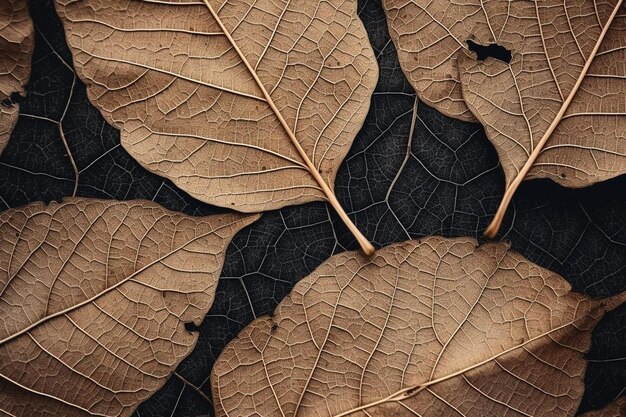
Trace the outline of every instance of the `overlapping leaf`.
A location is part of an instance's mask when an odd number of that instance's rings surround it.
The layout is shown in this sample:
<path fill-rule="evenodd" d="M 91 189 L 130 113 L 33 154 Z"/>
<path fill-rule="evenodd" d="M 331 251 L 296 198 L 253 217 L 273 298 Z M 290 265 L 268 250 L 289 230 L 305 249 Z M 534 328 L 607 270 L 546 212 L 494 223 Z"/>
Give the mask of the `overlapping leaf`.
<path fill-rule="evenodd" d="M 377 0 L 360 0 L 359 13 L 369 31 L 383 75 L 368 122 L 337 178 L 337 191 L 364 231 L 380 245 L 426 234 L 475 235 L 483 229 L 501 191 L 500 180 L 492 150 L 477 127 L 456 122 L 419 103 L 414 136 L 407 144 L 413 101 L 411 88 L 406 88 Z M 22 104 L 25 114 L 13 138 L 15 146 L 0 161 L 0 205 L 15 207 L 28 201 L 55 198 L 71 193 L 73 182 L 72 169 L 55 125 L 46 120 L 33 118 L 30 114 L 60 121 L 80 172 L 79 194 L 106 198 L 152 198 L 169 208 L 197 214 L 215 212 L 215 208 L 199 203 L 161 179 L 141 169 L 120 147 L 118 132 L 108 126 L 87 101 L 81 81 L 72 89 L 71 73 L 60 61 L 72 62 L 59 31 L 60 27 L 50 1 L 34 0 L 32 10 L 41 41 L 36 54 L 34 92 Z M 208 376 L 215 357 L 232 337 L 257 315 L 270 313 L 292 286 L 333 252 L 354 245 L 334 216 L 318 203 L 272 212 L 236 238 L 231 248 L 214 307 L 202 326 L 199 344 L 191 357 L 178 367 L 178 374 L 209 395 Z M 624 241 L 622 192 L 625 184 L 622 178 L 589 189 L 571 192 L 541 182 L 525 184 L 515 203 L 515 216 L 506 236 L 515 248 L 539 264 L 558 271 L 579 289 L 594 294 L 606 294 L 623 289 L 624 263 Z M 177 376 L 172 376 L 166 386 L 134 415 L 143 417 L 211 415 L 211 406 Z M 623 377 L 623 361 L 614 361 L 612 367 L 605 363 L 586 384 L 586 408 L 600 406 L 618 393 Z M 624 317 L 622 309 L 601 324 L 613 326 L 598 333 L 595 358 L 619 357 L 622 331 L 619 324 Z"/>
<path fill-rule="evenodd" d="M 357 253 L 346 253 L 334 256 L 296 286 L 288 298 L 279 305 L 273 317 L 263 317 L 252 323 L 222 352 L 212 375 L 213 394 L 219 416 L 275 415 L 358 416 L 418 415 L 423 416 L 574 416 L 584 389 L 583 378 L 586 364 L 583 354 L 589 349 L 591 329 L 607 310 L 624 301 L 626 294 L 606 301 L 596 301 L 571 292 L 569 284 L 557 275 L 534 265 L 502 244 L 489 244 L 478 247 L 475 240 L 466 238 L 453 239 L 432 237 L 385 247 L 370 260 Z"/>
<path fill-rule="evenodd" d="M 200 323 L 212 303 L 227 244 L 238 230 L 254 221 L 256 217 L 230 214 L 196 218 L 168 211 L 149 201 L 122 202 L 78 199 L 70 199 L 63 203 L 46 206 L 38 203 L 0 213 L 0 414 L 19 417 L 36 416 L 129 416 L 138 404 L 162 386 L 178 364 L 194 347 L 198 334 L 186 331 L 184 324 L 188 322 Z"/>
<path fill-rule="evenodd" d="M 421 97 L 445 113 L 468 120 L 470 112 L 483 124 L 490 139 L 497 149 L 505 173 L 508 190 L 502 210 L 523 178 L 550 178 L 564 186 L 581 187 L 626 173 L 626 66 L 626 12 L 621 0 L 566 2 L 555 0 L 536 2 L 510 2 L 473 0 L 466 2 L 408 0 L 384 0 L 392 36 L 400 53 L 401 64 Z M 467 50 L 466 39 L 481 45 L 497 44 L 512 51 L 512 61 L 508 63 L 495 59 L 480 61 Z"/>
<path fill-rule="evenodd" d="M 1 154 L 8 142 L 11 132 L 17 121 L 19 110 L 18 105 L 10 103 L 11 95 L 15 93 L 24 93 L 24 87 L 30 77 L 31 67 L 31 58 L 34 46 L 33 25 L 28 12 L 28 5 L 27 0 L 4 0 L 0 6 L 0 102 L 0 150 Z"/>
<path fill-rule="evenodd" d="M 365 117 L 378 74 L 377 64 L 353 0 L 301 0 L 278 3 L 272 0 L 167 2 L 130 1 L 121 5 L 105 0 L 62 0 L 56 3 L 64 24 L 78 73 L 88 86 L 90 98 L 109 122 L 122 131 L 122 144 L 143 166 L 172 180 L 176 185 L 202 201 L 247 212 L 257 212 L 318 200 L 328 200 L 350 224 L 332 190 L 337 171 Z"/>

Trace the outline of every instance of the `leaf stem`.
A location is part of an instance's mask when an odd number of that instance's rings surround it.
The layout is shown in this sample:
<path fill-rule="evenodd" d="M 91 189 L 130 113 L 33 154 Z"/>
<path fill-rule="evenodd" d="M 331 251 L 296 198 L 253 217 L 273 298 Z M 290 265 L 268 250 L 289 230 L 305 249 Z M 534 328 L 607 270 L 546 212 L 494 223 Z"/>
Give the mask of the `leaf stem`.
<path fill-rule="evenodd" d="M 625 303 L 626 303 L 626 291 L 624 291 L 616 295 L 605 299 L 604 301 L 604 305 L 607 312 L 611 311 L 619 307 Z"/>
<path fill-rule="evenodd" d="M 277 117 L 280 123 L 290 138 L 293 144 L 302 158 L 311 174 L 322 189 L 328 201 L 333 207 L 340 217 L 346 226 L 355 237 L 365 255 L 370 256 L 374 254 L 375 248 L 359 230 L 349 217 L 337 199 L 334 193 L 326 183 L 317 169 L 301 146 L 294 133 L 285 120 L 255 71 L 241 51 L 217 14 L 210 4 L 208 0 L 202 0 L 205 4 L 225 35 L 256 82 L 262 93 L 266 101 Z"/>
<path fill-rule="evenodd" d="M 512 182 L 508 185 L 497 211 L 491 223 L 484 233 L 486 237 L 493 238 L 497 235 L 509 205 L 513 196 L 521 183 L 525 178 L 541 153 L 545 145 L 560 122 L 576 94 L 590 67 L 609 29 L 624 0 L 619 0 L 603 28 L 601 33 L 576 82 L 553 121 L 542 137 L 524 165 Z"/>

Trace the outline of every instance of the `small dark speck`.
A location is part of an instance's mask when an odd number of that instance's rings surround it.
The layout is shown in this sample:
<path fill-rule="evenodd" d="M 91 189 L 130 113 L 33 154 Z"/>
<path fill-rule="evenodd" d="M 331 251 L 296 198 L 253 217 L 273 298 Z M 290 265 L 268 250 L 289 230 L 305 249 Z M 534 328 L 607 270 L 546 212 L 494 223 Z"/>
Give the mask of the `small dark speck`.
<path fill-rule="evenodd" d="M 186 322 L 188 323 L 184 323 L 184 325 L 185 329 L 189 332 L 195 332 L 199 331 L 199 327 L 197 326 L 192 322 Z"/>

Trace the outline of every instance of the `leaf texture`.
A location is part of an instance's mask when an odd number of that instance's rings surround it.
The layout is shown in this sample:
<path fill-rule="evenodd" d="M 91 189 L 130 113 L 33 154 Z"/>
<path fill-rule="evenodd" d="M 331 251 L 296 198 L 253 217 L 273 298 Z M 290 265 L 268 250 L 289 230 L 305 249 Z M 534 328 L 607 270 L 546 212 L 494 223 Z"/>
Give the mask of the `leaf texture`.
<path fill-rule="evenodd" d="M 565 186 L 581 187 L 626 173 L 626 66 L 626 11 L 621 0 L 564 2 L 555 0 L 536 2 L 510 2 L 474 0 L 463 2 L 408 0 L 384 0 L 392 36 L 400 53 L 401 64 L 421 97 L 444 113 L 467 119 L 468 109 L 484 126 L 500 157 L 508 186 L 519 176 L 526 178 L 549 178 Z M 485 46 L 494 43 L 513 51 L 510 64 L 494 59 L 480 61 L 467 51 L 466 39 Z M 528 172 L 523 171 L 528 161 L 532 164 Z"/>
<path fill-rule="evenodd" d="M 19 110 L 18 104 L 10 103 L 11 95 L 15 93 L 23 94 L 25 85 L 30 77 L 31 67 L 31 58 L 34 47 L 34 36 L 33 25 L 28 12 L 28 4 L 26 0 L 4 0 L 0 6 L 0 102 L 0 150 L 0 155 L 4 149 L 10 137 L 12 131 L 17 121 Z"/>
<path fill-rule="evenodd" d="M 324 182 L 332 189 L 337 171 L 365 117 L 378 74 L 376 62 L 364 28 L 356 13 L 356 2 L 352 0 L 300 0 L 275 2 L 270 0 L 161 2 L 135 0 L 116 5 L 106 0 L 62 1 L 56 3 L 64 24 L 78 73 L 87 84 L 90 98 L 110 123 L 122 130 L 122 145 L 145 167 L 172 180 L 176 185 L 202 201 L 247 212 L 256 212 L 328 198 L 312 172 L 319 171 Z M 309 169 L 307 158 L 315 169 Z"/>
<path fill-rule="evenodd" d="M 479 236 L 486 227 L 501 197 L 503 180 L 494 150 L 477 124 L 468 124 L 445 117 L 420 101 L 413 136 L 409 138 L 415 96 L 399 66 L 379 0 L 359 0 L 359 15 L 366 28 L 382 72 L 366 122 L 340 169 L 335 186 L 337 196 L 365 234 L 380 247 L 391 243 L 428 235 Z M 168 209 L 195 215 L 208 215 L 220 210 L 191 198 L 168 181 L 143 169 L 119 144 L 119 131 L 105 122 L 98 110 L 89 103 L 81 80 L 71 89 L 73 72 L 61 60 L 72 64 L 63 31 L 51 0 L 32 0 L 31 14 L 39 35 L 27 97 L 21 103 L 20 120 L 7 150 L 0 159 L 0 208 L 15 207 L 31 201 L 57 199 L 72 194 L 73 181 L 72 168 L 55 124 L 28 116 L 38 115 L 62 122 L 64 133 L 80 173 L 78 194 L 85 197 L 154 200 Z M 197 347 L 178 367 L 176 373 L 210 396 L 210 370 L 221 351 L 252 319 L 272 312 L 294 285 L 334 253 L 357 249 L 336 215 L 322 203 L 311 203 L 268 213 L 236 236 L 229 248 L 213 305 L 200 328 Z M 525 181 L 513 201 L 504 239 L 510 240 L 513 248 L 532 261 L 567 278 L 577 290 L 599 298 L 626 290 L 626 230 L 622 227 L 626 210 L 626 175 L 585 189 L 569 190 L 547 181 Z M 625 361 L 599 361 L 622 357 L 626 331 L 625 306 L 606 316 L 594 331 L 593 352 L 587 368 L 585 394 L 579 412 L 601 407 L 614 398 L 626 383 Z M 174 374 L 162 389 L 141 405 L 133 415 L 140 417 L 166 417 L 213 416 L 212 405 Z"/>
<path fill-rule="evenodd" d="M 391 37 L 396 47 L 401 68 L 421 100 L 446 115 L 467 121 L 477 121 L 467 106 L 462 95 L 457 64 L 457 53 L 468 46 L 463 42 L 476 32 L 481 33 L 485 31 L 482 27 L 484 17 L 479 13 L 482 2 L 470 0 L 461 4 L 442 0 L 427 1 L 415 0 L 383 0 Z M 463 14 L 469 11 L 474 13 Z"/>
<path fill-rule="evenodd" d="M 254 221 L 258 217 L 232 214 L 196 218 L 168 211 L 149 201 L 119 202 L 69 198 L 65 203 L 45 205 L 39 203 L 0 213 L 0 412 L 12 416 L 129 416 L 139 403 L 163 385 L 176 366 L 194 347 L 198 335 L 186 330 L 184 324 L 192 321 L 198 326 L 212 303 L 227 244 L 238 230 Z"/>
<path fill-rule="evenodd" d="M 466 238 L 452 239 L 430 237 L 382 248 L 371 260 L 353 252 L 334 256 L 296 286 L 288 298 L 279 305 L 273 317 L 262 317 L 247 327 L 222 353 L 212 375 L 213 393 L 218 416 L 278 415 L 359 416 L 417 415 L 422 416 L 574 416 L 584 389 L 583 376 L 587 363 L 582 355 L 589 349 L 591 329 L 607 310 L 624 301 L 624 294 L 608 301 L 595 301 L 571 292 L 569 284 L 557 275 L 531 263 L 501 243 L 478 246 L 475 240 Z"/>

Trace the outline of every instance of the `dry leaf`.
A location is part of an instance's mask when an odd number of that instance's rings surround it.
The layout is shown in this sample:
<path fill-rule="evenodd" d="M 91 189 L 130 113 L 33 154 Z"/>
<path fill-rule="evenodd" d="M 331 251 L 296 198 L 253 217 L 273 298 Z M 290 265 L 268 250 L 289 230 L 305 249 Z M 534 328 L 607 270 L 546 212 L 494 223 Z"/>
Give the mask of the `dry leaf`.
<path fill-rule="evenodd" d="M 0 8 L 0 101 L 8 100 L 14 92 L 24 94 L 24 87 L 30 77 L 31 67 L 31 58 L 34 46 L 34 34 L 33 25 L 28 12 L 28 5 L 26 0 L 2 0 Z M 0 103 L 0 155 L 7 144 L 18 117 L 19 111 L 18 104 L 10 104 Z"/>
<path fill-rule="evenodd" d="M 589 349 L 591 329 L 606 311 L 624 301 L 626 294 L 604 301 L 595 301 L 571 292 L 569 284 L 559 276 L 533 264 L 500 242 L 477 247 L 475 239 L 447 239 L 431 237 L 382 248 L 370 260 L 353 251 L 332 257 L 308 277 L 298 283 L 288 298 L 279 305 L 273 317 L 259 318 L 245 329 L 222 353 L 211 377 L 218 416 L 305 416 L 499 416 L 574 416 L 584 390 L 583 375 L 587 364 L 582 355 Z"/>
<path fill-rule="evenodd" d="M 139 403 L 163 385 L 168 376 L 195 345 L 198 333 L 187 332 L 183 324 L 188 322 L 200 323 L 212 303 L 226 248 L 234 234 L 258 217 L 232 214 L 196 218 L 168 211 L 149 201 L 120 202 L 77 199 L 69 199 L 61 204 L 44 205 L 39 203 L 0 213 L 0 414 L 19 417 L 34 416 L 129 416 Z"/>
<path fill-rule="evenodd" d="M 468 119 L 463 99 L 475 117 L 484 125 L 489 138 L 497 149 L 505 173 L 507 189 L 503 202 L 487 234 L 494 237 L 512 196 L 522 179 L 549 178 L 568 187 L 581 187 L 626 173 L 626 8 L 622 7 L 622 0 L 565 2 L 558 0 L 546 0 L 539 2 L 512 2 L 471 0 L 466 2 L 407 0 L 384 0 L 393 39 L 400 52 L 401 63 L 421 98 L 446 114 Z M 479 60 L 467 50 L 466 39 L 483 46 L 495 43 L 513 52 L 510 64 L 494 59 Z"/>
<path fill-rule="evenodd" d="M 146 168 L 173 181 L 177 186 L 204 202 L 247 212 L 258 212 L 319 200 L 329 200 L 369 253 L 374 249 L 358 232 L 337 201 L 332 190 L 337 171 L 365 118 L 378 75 L 378 68 L 364 28 L 356 13 L 356 0 L 298 0 L 277 3 L 273 0 L 162 2 L 131 1 L 116 3 L 106 0 L 59 0 L 56 5 L 63 22 L 78 74 L 87 85 L 90 99 L 110 123 L 121 129 L 122 146 Z"/>
<path fill-rule="evenodd" d="M 591 411 L 581 415 L 581 417 L 622 417 L 626 416 L 626 396 L 622 396 L 614 401 L 610 404 L 604 408 L 596 411 Z"/>
<path fill-rule="evenodd" d="M 475 118 L 466 105 L 462 95 L 456 61 L 458 51 L 467 47 L 463 42 L 470 34 L 480 30 L 482 16 L 478 13 L 464 14 L 467 10 L 463 6 L 442 0 L 423 1 L 417 0 L 383 0 L 390 34 L 395 45 L 402 70 L 422 101 L 446 115 L 467 121 L 475 121 Z M 480 6 L 480 2 L 476 0 L 472 2 Z"/>

